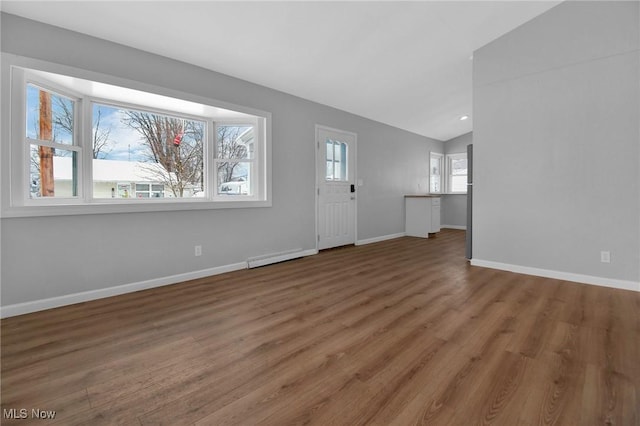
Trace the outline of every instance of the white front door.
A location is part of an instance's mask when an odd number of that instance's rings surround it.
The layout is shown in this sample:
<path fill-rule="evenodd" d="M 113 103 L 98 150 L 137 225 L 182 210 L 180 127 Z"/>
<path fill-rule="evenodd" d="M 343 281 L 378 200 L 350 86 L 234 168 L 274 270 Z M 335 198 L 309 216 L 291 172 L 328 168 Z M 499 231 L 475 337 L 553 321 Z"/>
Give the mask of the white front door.
<path fill-rule="evenodd" d="M 355 183 L 355 167 L 356 135 L 351 133 L 343 132 L 322 127 L 317 127 L 316 133 L 317 151 L 317 162 L 318 230 L 318 250 L 346 245 L 355 244 L 355 206 L 356 202 Z"/>

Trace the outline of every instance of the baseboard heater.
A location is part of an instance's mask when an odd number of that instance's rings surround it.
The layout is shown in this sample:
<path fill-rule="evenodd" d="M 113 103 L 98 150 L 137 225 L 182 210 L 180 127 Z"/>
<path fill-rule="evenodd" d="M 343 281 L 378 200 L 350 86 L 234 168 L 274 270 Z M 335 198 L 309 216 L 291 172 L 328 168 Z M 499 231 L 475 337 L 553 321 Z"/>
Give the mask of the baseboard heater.
<path fill-rule="evenodd" d="M 294 259 L 306 256 L 310 254 L 300 248 L 287 251 L 275 253 L 268 254 L 247 259 L 247 264 L 249 269 Z"/>

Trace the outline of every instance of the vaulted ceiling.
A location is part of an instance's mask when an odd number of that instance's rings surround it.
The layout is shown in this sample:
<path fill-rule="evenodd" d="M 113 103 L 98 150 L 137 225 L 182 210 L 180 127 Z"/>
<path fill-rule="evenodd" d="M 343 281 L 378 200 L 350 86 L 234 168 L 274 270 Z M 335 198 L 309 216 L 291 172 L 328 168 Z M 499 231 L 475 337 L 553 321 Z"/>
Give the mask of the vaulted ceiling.
<path fill-rule="evenodd" d="M 435 139 L 447 140 L 472 130 L 472 55 L 475 50 L 558 4 L 560 1 L 444 1 L 376 2 L 363 1 L 333 2 L 326 1 L 308 2 L 130 1 L 1 1 L 2 11 L 105 39 L 200 66 L 337 108 Z M 459 121 L 462 115 L 470 116 L 469 120 Z"/>

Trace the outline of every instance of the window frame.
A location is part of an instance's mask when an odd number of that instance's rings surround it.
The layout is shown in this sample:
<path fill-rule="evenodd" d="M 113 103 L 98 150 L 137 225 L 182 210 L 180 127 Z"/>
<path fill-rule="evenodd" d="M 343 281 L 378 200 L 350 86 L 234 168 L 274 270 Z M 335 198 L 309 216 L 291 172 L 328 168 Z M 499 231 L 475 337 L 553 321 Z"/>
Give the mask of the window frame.
<path fill-rule="evenodd" d="M 462 152 L 460 153 L 456 153 L 446 154 L 446 173 L 447 181 L 446 185 L 447 190 L 446 194 L 467 194 L 467 189 L 465 184 L 465 191 L 452 191 L 453 175 L 453 170 L 452 163 L 454 160 L 467 159 L 467 152 Z M 463 175 L 468 177 L 468 168 L 467 170 L 467 175 Z"/>
<path fill-rule="evenodd" d="M 84 98 L 87 105 L 84 112 L 89 115 L 83 120 L 84 127 L 89 127 L 88 133 L 84 135 L 90 145 L 92 139 L 93 125 L 89 126 L 87 125 L 93 121 L 92 111 L 95 104 L 102 105 L 107 107 L 124 109 L 161 115 L 165 116 L 193 121 L 202 121 L 205 125 L 205 137 L 203 141 L 203 165 L 205 176 L 207 175 L 207 156 L 211 154 L 211 133 L 209 129 L 209 122 L 212 119 L 207 117 L 174 112 L 163 109 L 132 104 L 128 102 L 117 102 L 99 97 L 87 96 Z M 111 204 L 117 202 L 110 198 L 97 198 L 93 197 L 93 148 L 90 146 L 85 149 L 86 153 L 84 155 L 88 177 L 85 188 L 86 197 L 90 203 L 104 203 Z M 204 200 L 192 200 L 189 198 L 178 198 L 166 197 L 142 199 L 135 197 L 118 198 L 119 202 L 128 203 L 137 203 L 150 202 L 154 203 L 183 202 L 207 202 L 209 197 Z M 207 179 L 207 187 L 210 185 Z M 205 194 L 208 189 L 206 187 Z"/>
<path fill-rule="evenodd" d="M 349 147 L 347 143 L 331 139 L 327 139 L 325 142 L 325 152 L 330 141 L 333 149 L 331 161 L 325 157 L 325 164 L 331 162 L 333 169 L 332 177 L 330 179 L 326 172 L 326 166 L 325 169 L 325 182 L 349 182 L 349 177 L 348 156 L 350 155 L 349 151 Z M 336 161 L 336 147 L 340 147 L 340 160 Z M 336 165 L 340 165 L 340 177 L 336 179 Z"/>
<path fill-rule="evenodd" d="M 238 199 L 247 200 L 254 200 L 259 198 L 259 181 L 253 177 L 258 176 L 262 173 L 262 150 L 254 148 L 253 157 L 254 158 L 234 159 L 224 159 L 218 157 L 218 144 L 217 135 L 218 127 L 223 126 L 252 126 L 254 132 L 254 142 L 263 131 L 260 120 L 234 119 L 225 119 L 223 120 L 213 121 L 212 142 L 212 153 L 211 163 L 213 170 L 208 176 L 214 180 L 209 186 L 213 192 L 211 195 L 215 200 L 222 202 L 227 202 Z M 251 190 L 249 195 L 235 195 L 231 196 L 224 194 L 218 194 L 218 186 L 225 182 L 218 182 L 217 163 L 231 160 L 239 162 L 251 162 L 253 167 L 250 183 Z"/>
<path fill-rule="evenodd" d="M 187 210 L 271 207 L 271 114 L 263 111 L 143 83 L 6 53 L 2 53 L 2 91 L 12 96 L 2 96 L 2 140 L 6 141 L 0 148 L 0 163 L 2 167 L 0 178 L 2 193 L 0 200 L 0 217 L 21 217 Z M 91 101 L 151 112 L 152 108 L 144 104 L 136 105 L 82 94 L 47 81 L 39 75 L 35 78 L 29 78 L 30 83 L 75 101 L 74 145 L 58 146 L 67 150 L 71 147 L 78 152 L 77 196 L 73 198 L 51 197 L 35 199 L 29 199 L 30 181 L 28 159 L 30 144 L 26 143 L 26 94 L 27 74 L 32 70 L 36 72 L 56 73 L 72 79 L 76 78 L 200 104 L 213 110 L 225 110 L 250 116 L 255 120 L 255 156 L 256 174 L 252 177 L 257 187 L 252 196 L 217 196 L 212 183 L 213 177 L 209 170 L 204 170 L 210 188 L 205 188 L 206 197 L 180 198 L 163 198 L 146 200 L 110 199 L 92 198 L 92 172 L 91 168 L 92 150 Z M 232 122 L 235 118 L 228 120 L 210 116 L 196 116 L 191 118 L 205 121 L 208 139 L 213 138 L 213 122 Z M 207 140 L 203 147 L 205 168 L 214 162 L 212 140 Z M 158 112 L 166 115 L 190 118 L 188 114 L 157 108 Z"/>
<path fill-rule="evenodd" d="M 22 119 L 22 130 L 19 135 L 22 144 L 21 148 L 22 162 L 21 166 L 23 183 L 21 190 L 23 197 L 23 205 L 27 206 L 50 205 L 60 205 L 83 199 L 85 195 L 84 188 L 84 177 L 82 172 L 84 164 L 84 148 L 79 142 L 82 127 L 75 118 L 82 109 L 82 102 L 81 95 L 73 91 L 61 87 L 50 81 L 42 81 L 33 77 L 30 73 L 25 71 L 22 77 L 22 88 L 23 92 L 22 101 L 22 114 L 19 114 Z M 74 102 L 74 116 L 72 142 L 70 145 L 37 139 L 28 138 L 26 127 L 26 111 L 27 107 L 26 96 L 28 84 L 58 96 L 68 98 Z M 31 152 L 31 145 L 42 146 L 68 151 L 76 152 L 77 169 L 76 184 L 77 195 L 69 197 L 35 198 L 30 198 L 30 185 L 31 181 L 30 168 L 25 162 L 30 162 Z"/>

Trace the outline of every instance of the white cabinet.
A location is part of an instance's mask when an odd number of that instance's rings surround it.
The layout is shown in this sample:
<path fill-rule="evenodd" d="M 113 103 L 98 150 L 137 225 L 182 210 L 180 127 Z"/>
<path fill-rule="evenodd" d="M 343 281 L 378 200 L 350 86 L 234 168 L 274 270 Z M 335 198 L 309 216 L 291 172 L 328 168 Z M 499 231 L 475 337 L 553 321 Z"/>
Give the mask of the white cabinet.
<path fill-rule="evenodd" d="M 433 233 L 440 232 L 441 218 L 441 197 L 432 197 L 431 200 L 431 228 L 429 232 Z"/>
<path fill-rule="evenodd" d="M 407 195 L 405 198 L 405 209 L 406 213 L 405 232 L 407 236 L 412 236 L 428 238 L 430 233 L 435 233 L 440 231 L 440 197 L 427 195 Z"/>

